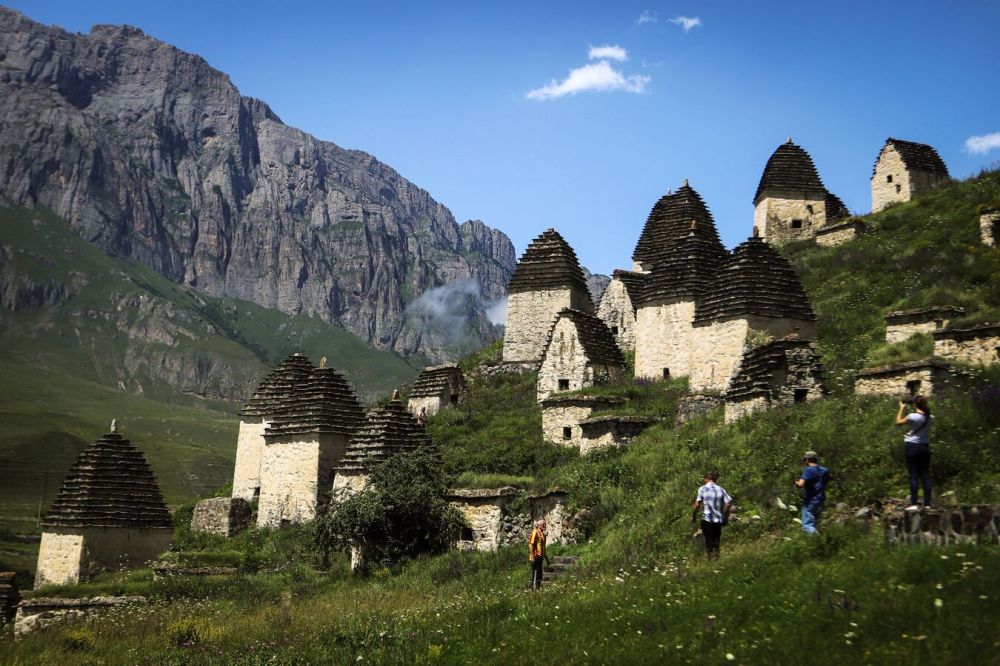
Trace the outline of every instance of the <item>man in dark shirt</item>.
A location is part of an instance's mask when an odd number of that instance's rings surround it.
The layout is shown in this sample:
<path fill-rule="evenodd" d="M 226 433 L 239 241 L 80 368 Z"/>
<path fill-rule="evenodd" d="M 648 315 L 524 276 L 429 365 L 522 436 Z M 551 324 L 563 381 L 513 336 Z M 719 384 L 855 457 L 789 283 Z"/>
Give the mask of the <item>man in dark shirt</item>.
<path fill-rule="evenodd" d="M 825 500 L 825 490 L 829 480 L 829 470 L 818 464 L 818 454 L 814 451 L 808 451 L 803 455 L 806 465 L 803 469 L 800 478 L 795 481 L 795 485 L 803 490 L 803 504 L 801 514 L 802 529 L 808 534 L 816 534 Z"/>

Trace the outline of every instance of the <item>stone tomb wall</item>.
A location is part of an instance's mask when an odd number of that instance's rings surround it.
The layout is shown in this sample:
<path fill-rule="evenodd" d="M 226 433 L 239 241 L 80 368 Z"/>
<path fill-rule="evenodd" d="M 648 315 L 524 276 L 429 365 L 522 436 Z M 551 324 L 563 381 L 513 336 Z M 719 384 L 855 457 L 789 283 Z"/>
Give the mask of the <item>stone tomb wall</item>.
<path fill-rule="evenodd" d="M 337 501 L 341 501 L 359 493 L 364 490 L 368 480 L 368 474 L 345 474 L 339 472 L 335 474 L 332 485 L 331 497 Z"/>
<path fill-rule="evenodd" d="M 41 597 L 21 601 L 17 610 L 14 629 L 15 640 L 33 632 L 70 620 L 92 616 L 116 607 L 136 607 L 144 605 L 148 602 L 147 597 L 137 596 L 123 596 L 119 597 L 99 596 L 97 597 L 81 598 Z"/>
<path fill-rule="evenodd" d="M 581 423 L 582 435 L 580 449 L 581 455 L 586 455 L 592 452 L 608 448 L 626 446 L 636 437 L 649 427 L 656 423 L 656 419 L 630 416 L 602 416 L 598 415 Z"/>
<path fill-rule="evenodd" d="M 929 545 L 974 544 L 1000 544 L 1000 508 L 982 505 L 925 509 L 914 511 L 896 510 L 883 515 L 883 526 L 886 543 L 899 543 Z"/>
<path fill-rule="evenodd" d="M 419 397 L 409 398 L 407 406 L 408 411 L 415 417 L 420 414 L 421 409 L 426 409 L 426 414 L 429 416 L 436 414 L 443 408 L 450 405 L 450 391 L 448 387 L 444 387 L 440 395 L 434 396 Z"/>
<path fill-rule="evenodd" d="M 943 331 L 934 335 L 934 356 L 953 361 L 975 365 L 991 365 L 1000 362 L 1000 326 L 994 326 L 956 331 Z"/>
<path fill-rule="evenodd" d="M 599 306 L 597 315 L 609 327 L 620 349 L 624 351 L 634 351 L 636 347 L 636 314 L 623 282 L 619 279 L 612 279 L 604 291 Z"/>
<path fill-rule="evenodd" d="M 913 196 L 930 189 L 947 178 L 940 175 L 922 171 L 909 171 L 899 154 L 893 146 L 887 146 L 879 157 L 871 183 L 872 197 L 872 213 L 879 212 L 890 204 L 910 201 Z"/>
<path fill-rule="evenodd" d="M 771 406 L 771 401 L 767 395 L 761 394 L 762 395 L 748 396 L 735 400 L 726 400 L 725 405 L 725 422 L 729 423 L 754 414 L 768 410 Z"/>
<path fill-rule="evenodd" d="M 580 341 L 575 323 L 569 317 L 563 317 L 556 324 L 552 333 L 552 339 L 538 372 L 537 389 L 537 398 L 539 402 L 556 393 L 574 391 L 605 383 L 623 372 L 620 368 L 590 362 Z M 560 380 L 567 383 L 567 388 L 560 388 Z"/>
<path fill-rule="evenodd" d="M 543 435 L 546 441 L 559 445 L 581 447 L 582 433 L 579 423 L 585 419 L 590 417 L 594 410 L 594 405 L 583 403 L 559 403 L 544 407 L 542 411 L 542 425 Z M 565 437 L 565 428 L 569 428 L 570 438 Z"/>
<path fill-rule="evenodd" d="M 695 301 L 675 301 L 667 303 L 644 305 L 638 309 L 635 337 L 635 377 L 663 379 L 666 368 L 672 377 L 690 376 L 691 372 L 690 362 L 693 322 L 695 311 Z"/>
<path fill-rule="evenodd" d="M 908 321 L 896 323 L 887 323 L 886 328 L 886 334 L 885 338 L 887 343 L 899 343 L 919 334 L 931 334 L 941 330 L 948 325 L 950 319 L 944 316 L 940 316 L 936 319 L 932 319 L 928 321 Z"/>
<path fill-rule="evenodd" d="M 992 211 L 982 213 L 979 218 L 981 242 L 985 245 L 991 247 L 996 247 L 1000 246 L 1000 211 Z"/>
<path fill-rule="evenodd" d="M 42 536 L 37 564 L 35 588 L 50 584 L 61 585 L 82 583 L 101 571 L 136 567 L 157 559 L 169 549 L 172 535 L 172 528 L 137 528 L 103 527 L 69 528 L 65 527 L 45 527 Z"/>
<path fill-rule="evenodd" d="M 592 313 L 593 306 L 588 294 L 584 294 L 578 289 L 563 289 L 516 292 L 509 294 L 502 358 L 505 363 L 536 363 L 541 361 L 548 333 L 559 312 L 566 307 Z"/>
<path fill-rule="evenodd" d="M 197 503 L 192 516 L 191 531 L 221 535 L 227 537 L 240 533 L 249 527 L 252 516 L 252 507 L 248 501 L 240 497 L 219 497 L 203 500 Z"/>
<path fill-rule="evenodd" d="M 815 237 L 816 243 L 823 246 L 838 246 L 850 241 L 859 236 L 864 231 L 865 225 L 859 221 L 852 221 L 822 228 L 817 231 Z"/>
<path fill-rule="evenodd" d="M 948 368 L 931 364 L 901 364 L 897 366 L 887 366 L 883 368 L 867 369 L 860 371 L 855 382 L 855 394 L 889 395 L 897 397 L 914 394 L 932 395 L 946 387 L 953 381 L 953 374 Z"/>
<path fill-rule="evenodd" d="M 755 207 L 754 216 L 754 225 L 762 239 L 775 246 L 794 241 L 812 238 L 817 230 L 826 223 L 825 196 L 810 193 L 766 190 L 767 194 Z M 799 227 L 795 226 L 797 220 Z"/>
<path fill-rule="evenodd" d="M 264 432 L 269 423 L 261 417 L 242 417 L 240 423 L 234 472 L 232 496 L 250 501 L 260 492 L 260 475 L 261 461 L 264 448 Z"/>
<path fill-rule="evenodd" d="M 347 436 L 335 433 L 307 433 L 300 435 L 285 435 L 267 438 L 261 465 L 261 486 L 257 523 L 258 527 L 278 527 L 285 523 L 298 524 L 314 520 L 333 483 L 333 467 L 342 457 L 347 447 Z"/>
<path fill-rule="evenodd" d="M 508 504 L 518 495 L 518 491 L 511 487 L 496 489 L 454 489 L 447 496 L 448 501 L 461 512 L 469 526 L 470 533 L 466 532 L 457 540 L 456 547 L 461 550 L 493 551 L 503 544 L 505 533 L 511 530 L 505 528 L 505 522 L 510 522 L 506 509 Z"/>

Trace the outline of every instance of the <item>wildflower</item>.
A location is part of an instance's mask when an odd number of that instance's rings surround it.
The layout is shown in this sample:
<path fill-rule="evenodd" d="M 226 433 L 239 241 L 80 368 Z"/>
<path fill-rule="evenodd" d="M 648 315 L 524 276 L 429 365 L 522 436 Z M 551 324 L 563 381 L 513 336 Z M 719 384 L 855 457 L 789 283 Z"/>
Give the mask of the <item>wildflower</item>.
<path fill-rule="evenodd" d="M 726 659 L 729 661 L 733 661 L 736 659 L 735 655 L 731 653 L 727 653 L 726 655 Z"/>
<path fill-rule="evenodd" d="M 939 598 L 934 599 L 934 604 L 936 608 L 942 608 L 943 606 L 943 600 Z"/>

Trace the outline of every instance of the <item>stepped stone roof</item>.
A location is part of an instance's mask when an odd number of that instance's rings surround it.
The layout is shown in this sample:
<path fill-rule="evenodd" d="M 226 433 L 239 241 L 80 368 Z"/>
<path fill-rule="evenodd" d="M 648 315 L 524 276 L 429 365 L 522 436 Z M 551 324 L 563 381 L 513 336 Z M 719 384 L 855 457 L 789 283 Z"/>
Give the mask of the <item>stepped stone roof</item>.
<path fill-rule="evenodd" d="M 640 302 L 644 304 L 662 300 L 677 299 L 693 300 L 703 292 L 717 273 L 728 254 L 720 241 L 713 225 L 706 225 L 696 222 L 691 222 L 689 230 L 684 234 L 671 239 L 665 244 L 661 259 L 656 263 L 644 281 Z"/>
<path fill-rule="evenodd" d="M 297 387 L 307 380 L 314 367 L 307 357 L 300 353 L 294 353 L 283 361 L 259 383 L 252 396 L 241 412 L 241 416 L 258 417 L 269 417 L 283 412 L 288 406 Z"/>
<path fill-rule="evenodd" d="M 944 339 L 950 339 L 958 341 L 973 340 L 983 338 L 1000 337 L 1000 323 L 985 323 L 983 324 L 960 328 L 948 328 L 944 330 L 935 332 L 932 335 L 935 340 Z"/>
<path fill-rule="evenodd" d="M 643 273 L 636 272 L 619 269 L 614 270 L 612 279 L 616 279 L 622 282 L 632 306 L 633 314 L 636 314 L 637 305 L 641 298 L 643 289 L 647 275 Z"/>
<path fill-rule="evenodd" d="M 433 446 L 433 442 L 423 427 L 406 410 L 400 400 L 394 399 L 385 407 L 374 410 L 369 414 L 365 423 L 352 437 L 341 460 L 334 469 L 337 474 L 367 474 L 374 465 L 394 455 L 411 452 L 423 447 Z"/>
<path fill-rule="evenodd" d="M 528 247 L 515 268 L 508 286 L 509 293 L 562 288 L 577 288 L 589 295 L 589 290 L 575 252 L 559 233 L 550 228 L 537 237 Z"/>
<path fill-rule="evenodd" d="M 944 370 L 954 370 L 954 366 L 932 358 L 921 360 L 902 362 L 871 367 L 863 368 L 857 371 L 856 377 L 869 377 L 895 374 L 913 370 L 931 369 Z"/>
<path fill-rule="evenodd" d="M 891 146 L 896 149 L 908 170 L 923 171 L 949 177 L 947 167 L 935 149 L 930 145 L 902 140 L 889 137 L 886 142 L 876 161 L 876 166 L 885 148 Z"/>
<path fill-rule="evenodd" d="M 884 315 L 884 319 L 888 324 L 901 323 L 908 323 L 914 321 L 918 321 L 933 320 L 936 316 L 949 317 L 957 317 L 965 314 L 965 309 L 961 307 L 952 305 L 939 305 L 935 306 L 918 307 L 889 312 Z"/>
<path fill-rule="evenodd" d="M 813 344 L 807 341 L 786 339 L 771 342 L 756 348 L 744 354 L 739 369 L 733 378 L 726 395 L 726 399 L 737 399 L 763 395 L 774 397 L 771 392 L 778 387 L 774 385 L 774 379 L 778 373 L 787 372 L 789 368 L 789 354 L 799 354 L 802 360 L 810 365 L 813 379 L 816 383 L 822 385 L 823 378 L 820 357 Z"/>
<path fill-rule="evenodd" d="M 695 222 L 718 241 L 718 235 L 712 215 L 699 194 L 686 181 L 676 192 L 665 195 L 654 205 L 648 217 L 633 253 L 633 261 L 652 264 L 662 259 L 669 241 L 686 236 L 691 227 L 691 223 Z"/>
<path fill-rule="evenodd" d="M 850 211 L 839 197 L 831 192 L 827 191 L 825 199 L 825 214 L 827 222 L 850 217 Z"/>
<path fill-rule="evenodd" d="M 625 360 L 613 336 L 604 321 L 594 315 L 570 308 L 564 308 L 559 313 L 548 334 L 545 346 L 546 355 L 551 344 L 555 328 L 559 321 L 565 318 L 570 320 L 575 326 L 580 343 L 589 361 L 593 363 L 616 366 L 625 366 Z"/>
<path fill-rule="evenodd" d="M 265 436 L 311 433 L 334 433 L 353 435 L 364 422 L 364 413 L 351 386 L 342 375 L 331 367 L 312 368 L 309 374 L 276 402 L 277 411 L 270 425 L 265 431 Z"/>
<path fill-rule="evenodd" d="M 437 397 L 445 390 L 450 388 L 453 384 L 461 384 L 463 380 L 462 370 L 456 364 L 446 364 L 425 368 L 417 378 L 409 394 L 409 398 L 430 397 Z"/>
<path fill-rule="evenodd" d="M 696 304 L 694 323 L 706 323 L 714 320 L 733 316 L 750 315 L 811 320 L 816 318 L 794 267 L 776 250 L 760 238 L 753 237 L 736 247 L 732 253 L 723 263 L 715 279 Z"/>
<path fill-rule="evenodd" d="M 112 432 L 99 439 L 80 454 L 64 480 L 58 495 L 42 521 L 43 527 L 73 527 L 172 528 L 171 518 L 158 484 L 142 453 L 126 439 L 116 432 L 113 424 Z"/>
<path fill-rule="evenodd" d="M 764 191 L 770 189 L 813 193 L 826 196 L 827 191 L 821 180 L 811 157 L 808 153 L 789 138 L 787 142 L 778 147 L 768 160 L 758 185 L 753 201 L 756 206 Z"/>

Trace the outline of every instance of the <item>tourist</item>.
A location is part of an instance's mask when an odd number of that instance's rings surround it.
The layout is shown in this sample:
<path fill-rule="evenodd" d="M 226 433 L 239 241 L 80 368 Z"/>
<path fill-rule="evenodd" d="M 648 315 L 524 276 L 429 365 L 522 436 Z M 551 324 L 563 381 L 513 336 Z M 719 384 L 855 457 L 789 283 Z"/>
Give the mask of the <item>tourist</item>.
<path fill-rule="evenodd" d="M 426 427 L 428 423 L 428 420 L 426 411 L 426 407 L 422 407 L 417 417 L 417 422 L 421 427 Z"/>
<path fill-rule="evenodd" d="M 699 488 L 692 516 L 692 524 L 697 520 L 701 511 L 701 517 L 700 528 L 705 542 L 706 554 L 709 559 L 717 559 L 719 556 L 722 527 L 728 523 L 732 498 L 727 491 L 716 483 L 719 476 L 717 470 L 704 474 L 703 485 Z"/>
<path fill-rule="evenodd" d="M 802 458 L 806 464 L 800 476 L 795 483 L 797 487 L 802 489 L 802 501 L 801 520 L 803 531 L 809 534 L 816 534 L 825 501 L 825 490 L 829 480 L 829 470 L 818 463 L 819 455 L 814 451 L 807 451 Z"/>
<path fill-rule="evenodd" d="M 913 411 L 904 415 L 906 402 L 900 401 L 895 423 L 900 426 L 907 426 L 909 431 L 904 435 L 905 449 L 905 457 L 909 478 L 910 495 L 908 511 L 919 511 L 918 498 L 918 487 L 922 484 L 924 504 L 928 508 L 931 504 L 931 486 L 929 474 L 930 454 L 930 429 L 933 419 L 927 398 L 921 394 L 912 399 Z"/>
<path fill-rule="evenodd" d="M 531 563 L 532 575 L 531 585 L 533 590 L 541 588 L 544 568 L 542 563 L 549 564 L 549 559 L 546 550 L 546 524 L 543 518 L 537 521 L 529 539 L 529 562 Z"/>

